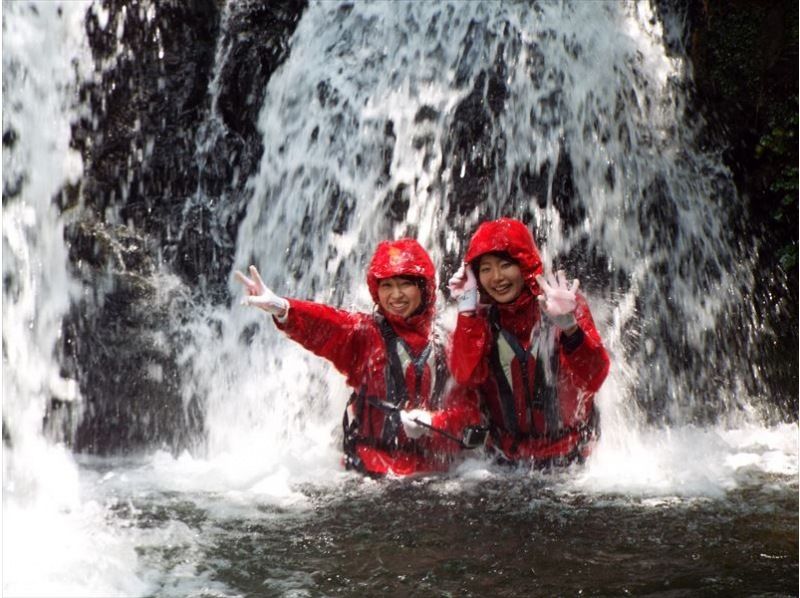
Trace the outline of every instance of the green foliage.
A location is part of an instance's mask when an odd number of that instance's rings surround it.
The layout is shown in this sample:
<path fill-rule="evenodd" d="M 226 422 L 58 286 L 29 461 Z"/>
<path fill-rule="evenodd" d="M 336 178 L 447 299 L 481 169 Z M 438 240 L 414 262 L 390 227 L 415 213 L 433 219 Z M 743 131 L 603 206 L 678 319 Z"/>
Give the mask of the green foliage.
<path fill-rule="evenodd" d="M 760 27 L 764 19 L 765 7 L 753 4 L 741 7 L 737 10 L 728 10 L 718 6 L 713 9 L 713 26 L 708 32 L 710 77 L 713 88 L 723 102 L 754 107 L 759 112 L 765 83 L 763 64 L 765 60 L 763 44 L 760 37 Z"/>
<path fill-rule="evenodd" d="M 773 122 L 769 131 L 761 137 L 756 147 L 756 156 L 760 158 L 764 157 L 768 154 L 772 154 L 778 157 L 791 157 L 792 152 L 796 155 L 797 151 L 798 131 L 798 115 L 796 111 L 790 111 L 787 117 L 779 119 L 773 119 L 779 122 Z M 797 107 L 798 98 L 794 97 L 792 104 Z"/>
<path fill-rule="evenodd" d="M 798 264 L 798 244 L 795 240 L 792 244 L 785 246 L 778 252 L 779 260 L 783 269 L 787 271 L 796 268 Z"/>
<path fill-rule="evenodd" d="M 769 131 L 761 137 L 755 149 L 756 158 L 767 161 L 774 165 L 775 175 L 769 186 L 769 190 L 775 194 L 777 206 L 771 211 L 771 216 L 778 225 L 797 228 L 798 206 L 798 105 L 797 96 L 789 103 L 791 107 L 783 118 L 774 118 Z M 778 256 L 781 264 L 787 271 L 798 266 L 798 248 L 797 239 L 779 249 Z"/>

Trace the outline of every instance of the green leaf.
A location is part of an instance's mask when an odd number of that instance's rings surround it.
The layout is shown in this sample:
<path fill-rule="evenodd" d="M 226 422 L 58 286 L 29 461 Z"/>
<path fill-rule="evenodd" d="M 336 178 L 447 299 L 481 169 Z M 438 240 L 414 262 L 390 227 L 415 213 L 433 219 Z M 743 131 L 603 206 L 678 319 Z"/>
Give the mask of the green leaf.
<path fill-rule="evenodd" d="M 796 242 L 781 249 L 779 253 L 779 261 L 784 270 L 790 270 L 798 266 L 798 247 Z"/>

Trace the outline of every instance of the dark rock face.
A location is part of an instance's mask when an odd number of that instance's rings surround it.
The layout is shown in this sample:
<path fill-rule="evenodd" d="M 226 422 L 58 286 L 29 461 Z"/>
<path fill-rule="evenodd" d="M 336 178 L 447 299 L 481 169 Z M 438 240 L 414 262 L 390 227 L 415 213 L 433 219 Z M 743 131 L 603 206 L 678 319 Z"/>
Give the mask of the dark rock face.
<path fill-rule="evenodd" d="M 796 241 L 797 223 L 796 200 L 792 218 L 775 218 L 775 211 L 782 199 L 778 189 L 771 188 L 785 165 L 797 166 L 798 54 L 798 7 L 796 2 L 751 2 L 737 1 L 725 6 L 693 1 L 689 10 L 691 33 L 688 50 L 694 68 L 698 99 L 716 141 L 723 143 L 725 160 L 731 166 L 738 188 L 752 200 L 751 209 L 754 219 L 759 223 L 766 223 L 782 237 L 781 242 Z M 786 148 L 767 147 L 777 128 L 795 138 Z"/>
<path fill-rule="evenodd" d="M 176 450 L 193 446 L 197 433 L 202 427 L 202 406 L 197 397 L 190 397 L 185 403 L 181 394 L 181 376 L 178 364 L 182 335 L 173 328 L 191 302 L 191 289 L 176 277 L 158 273 L 154 249 L 146 246 L 147 240 L 122 226 L 111 228 L 101 223 L 82 221 L 68 232 L 73 239 L 70 258 L 77 265 L 84 281 L 92 281 L 100 286 L 88 290 L 84 301 L 74 307 L 64 327 L 64 347 L 70 350 L 62 361 L 67 376 L 78 381 L 84 400 L 76 425 L 72 413 L 66 423 L 74 426 L 73 439 L 75 450 L 97 453 L 133 451 L 143 447 L 156 446 Z"/>
<path fill-rule="evenodd" d="M 740 196 L 747 199 L 748 221 L 752 229 L 741 233 L 758 239 L 761 247 L 758 257 L 758 269 L 762 274 L 759 287 L 753 290 L 753 301 L 765 322 L 776 334 L 764 337 L 764 350 L 753 353 L 753 362 L 772 375 L 762 381 L 782 413 L 797 416 L 798 404 L 798 244 L 798 136 L 798 4 L 792 1 L 758 2 L 739 0 L 723 4 L 696 1 L 688 3 L 688 52 L 693 64 L 698 107 L 708 122 L 709 142 L 724 149 L 723 158 L 731 170 Z"/>
<path fill-rule="evenodd" d="M 225 301 L 226 278 L 233 260 L 235 234 L 246 203 L 244 184 L 259 162 L 263 150 L 255 124 L 269 77 L 288 54 L 288 41 L 304 9 L 305 2 L 233 2 L 229 8 L 214 0 L 187 3 L 177 0 L 129 2 L 106 0 L 101 8 L 109 14 L 104 28 L 97 8 L 87 15 L 86 26 L 98 73 L 97 82 L 82 89 L 92 116 L 73 126 L 73 144 L 84 157 L 83 211 L 65 233 L 75 274 L 85 287 L 84 299 L 72 309 L 64 324 L 64 336 L 59 352 L 65 374 L 79 381 L 83 404 L 79 418 L 55 400 L 46 426 L 71 440 L 77 450 L 98 453 L 124 453 L 161 445 L 175 451 L 194 446 L 202 432 L 202 397 L 183 397 L 178 354 L 181 343 L 181 314 L 191 301 Z M 75 207 L 76 188 L 61 194 L 62 209 Z"/>
<path fill-rule="evenodd" d="M 96 62 L 114 60 L 113 66 L 104 72 L 98 84 L 85 88 L 93 120 L 81 122 L 73 135 L 87 162 L 84 190 L 87 206 L 100 215 L 111 205 L 119 211 L 120 219 L 158 241 L 165 261 L 190 284 L 199 285 L 220 300 L 221 279 L 230 269 L 233 238 L 244 205 L 243 188 L 263 152 L 255 123 L 269 76 L 288 54 L 288 40 L 304 7 L 304 2 L 232 3 L 230 13 L 222 14 L 215 0 L 192 2 L 142 2 L 129 7 L 125 2 L 105 2 L 110 15 L 104 30 L 93 13 L 87 17 L 87 28 Z M 116 31 L 121 27 L 124 31 L 118 53 Z M 211 83 L 216 74 L 219 90 L 214 97 Z M 215 55 L 220 57 L 215 74 Z"/>
<path fill-rule="evenodd" d="M 462 216 L 471 212 L 474 208 L 487 200 L 495 172 L 500 165 L 497 161 L 502 160 L 494 143 L 494 127 L 488 104 L 485 73 L 481 73 L 476 80 L 471 93 L 456 107 L 450 134 L 451 146 L 447 148 L 445 153 L 448 157 L 452 186 L 452 200 L 448 202 L 451 216 L 455 214 Z"/>

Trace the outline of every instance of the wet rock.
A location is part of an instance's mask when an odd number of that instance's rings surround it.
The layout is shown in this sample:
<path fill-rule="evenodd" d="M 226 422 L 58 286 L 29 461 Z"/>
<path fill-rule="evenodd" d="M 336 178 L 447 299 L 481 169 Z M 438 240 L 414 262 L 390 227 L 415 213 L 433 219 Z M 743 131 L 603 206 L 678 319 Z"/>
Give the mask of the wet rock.
<path fill-rule="evenodd" d="M 59 352 L 64 376 L 79 382 L 81 402 L 70 406 L 54 397 L 44 425 L 51 435 L 68 437 L 77 450 L 99 454 L 128 453 L 156 446 L 178 451 L 202 443 L 202 399 L 181 395 L 183 369 L 178 354 L 183 342 L 182 319 L 192 303 L 227 300 L 227 278 L 233 260 L 235 236 L 246 205 L 245 182 L 258 166 L 263 148 L 255 124 L 269 77 L 288 54 L 288 43 L 306 2 L 241 2 L 154 0 L 133 3 L 121 0 L 105 0 L 90 9 L 85 23 L 96 68 L 96 78 L 81 90 L 89 114 L 73 126 L 73 146 L 83 154 L 84 177 L 80 184 L 59 194 L 55 201 L 63 210 L 80 208 L 65 231 L 71 265 L 83 286 L 83 296 L 65 319 Z M 335 216 L 345 225 L 348 214 L 345 200 Z M 3 143 L 14 143 L 10 132 Z"/>
<path fill-rule="evenodd" d="M 494 126 L 486 95 L 486 73 L 481 73 L 477 78 L 471 92 L 455 109 L 453 120 L 445 145 L 446 167 L 450 170 L 451 192 L 448 219 L 452 221 L 457 220 L 456 216 L 463 216 L 470 213 L 479 205 L 487 200 L 495 171 L 501 163 L 503 158 L 501 146 L 494 143 Z"/>
<path fill-rule="evenodd" d="M 188 283 L 204 287 L 214 300 L 225 300 L 226 276 L 231 266 L 235 236 L 245 205 L 244 184 L 258 165 L 263 149 L 255 124 L 269 77 L 288 53 L 288 40 L 305 6 L 305 2 L 230 3 L 227 7 L 211 0 L 195 2 L 145 2 L 135 5 L 113 1 L 103 4 L 109 15 L 103 28 L 97 10 L 90 13 L 86 24 L 95 60 L 110 63 L 95 83 L 83 89 L 92 113 L 74 128 L 73 138 L 84 156 L 86 174 L 83 187 L 87 207 L 100 214 L 113 207 L 122 219 L 156 239 L 162 247 L 165 261 Z M 221 59 L 214 72 L 216 55 Z"/>
<path fill-rule="evenodd" d="M 13 149 L 15 145 L 18 138 L 18 133 L 12 128 L 4 130 L 2 137 L 2 144 L 4 148 Z"/>
<path fill-rule="evenodd" d="M 159 267 L 156 248 L 147 239 L 124 226 L 111 227 L 99 222 L 80 221 L 71 228 L 70 259 L 85 289 L 84 298 L 74 305 L 64 322 L 60 355 L 63 377 L 78 381 L 81 401 L 68 402 L 56 397 L 51 401 L 44 426 L 53 437 L 65 437 L 77 451 L 101 454 L 124 454 L 156 446 L 178 451 L 198 442 L 202 429 L 202 408 L 196 397 L 185 401 L 181 391 L 181 372 L 178 365 L 182 334 L 176 324 L 191 304 L 191 291 L 175 276 L 164 272 Z"/>
<path fill-rule="evenodd" d="M 766 330 L 775 330 L 774 336 L 764 334 L 764 345 L 753 351 L 754 366 L 773 373 L 750 390 L 764 394 L 763 383 L 768 385 L 767 395 L 774 397 L 780 411 L 796 418 L 798 405 L 798 280 L 798 182 L 797 175 L 798 153 L 798 3 L 793 1 L 753 2 L 738 0 L 723 5 L 694 0 L 687 4 L 687 50 L 694 70 L 695 104 L 707 122 L 707 145 L 721 148 L 724 161 L 731 168 L 739 197 L 746 197 L 748 230 L 740 232 L 743 239 L 758 239 L 758 270 L 766 275 L 753 293 L 753 301 L 764 320 Z M 658 4 L 661 11 L 670 12 L 663 2 Z"/>
<path fill-rule="evenodd" d="M 410 205 L 410 191 L 407 184 L 401 183 L 396 186 L 394 190 L 386 195 L 383 201 L 384 207 L 384 213 L 395 222 L 403 222 Z"/>

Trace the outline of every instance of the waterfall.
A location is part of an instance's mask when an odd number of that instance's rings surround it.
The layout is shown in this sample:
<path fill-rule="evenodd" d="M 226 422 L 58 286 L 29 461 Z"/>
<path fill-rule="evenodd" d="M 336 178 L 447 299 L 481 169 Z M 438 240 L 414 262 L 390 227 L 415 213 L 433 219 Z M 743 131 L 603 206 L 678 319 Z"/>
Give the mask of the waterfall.
<path fill-rule="evenodd" d="M 627 2 L 248 2 L 201 0 L 196 3 L 4 2 L 3 7 L 3 498 L 6 554 L 4 592 L 86 595 L 188 595 L 186 579 L 200 579 L 191 591 L 228 594 L 209 536 L 229 528 L 227 518 L 269 519 L 275 510 L 307 507 L 307 485 L 341 489 L 354 479 L 341 469 L 341 415 L 351 390 L 334 368 L 287 339 L 263 312 L 241 306 L 233 272 L 255 263 L 266 283 L 278 294 L 369 312 L 374 308 L 365 283 L 365 268 L 379 240 L 409 235 L 428 249 L 438 267 L 440 328 L 452 329 L 456 315 L 444 285 L 463 257 L 469 237 L 483 219 L 516 216 L 530 225 L 547 266 L 578 277 L 613 363 L 597 399 L 603 429 L 599 446 L 586 466 L 552 481 L 567 492 L 714 496 L 735 485 L 739 466 L 796 477 L 796 425 L 769 427 L 786 420 L 759 355 L 773 331 L 752 299 L 759 243 L 749 232 L 743 203 L 719 154 L 702 141 L 704 123 L 691 109 L 691 74 L 682 43 L 684 14 L 661 3 Z M 491 463 L 475 458 L 457 471 L 445 494 L 491 474 Z M 199 523 L 160 520 L 162 493 L 172 514 L 197 509 Z M 174 561 L 183 546 L 203 567 Z M 367 479 L 357 492 L 382 492 Z M 141 514 L 140 500 L 157 512 Z"/>
<path fill-rule="evenodd" d="M 119 543 L 117 532 L 104 530 L 105 512 L 98 504 L 82 500 L 78 466 L 58 434 L 44 435 L 74 425 L 68 416 L 63 423 L 58 409 L 69 414 L 82 397 L 76 381 L 65 375 L 57 360 L 57 346 L 63 334 L 62 320 L 82 289 L 69 272 L 63 229 L 75 211 L 76 189 L 83 173 L 81 155 L 70 147 L 71 125 L 85 110 L 78 98 L 79 85 L 93 76 L 83 22 L 88 3 L 3 3 L 3 418 L 3 537 L 4 595 L 98 595 L 141 593 L 144 585 L 130 570 L 136 558 L 133 548 Z"/>
<path fill-rule="evenodd" d="M 4 78 L 3 147 L 3 440 L 8 450 L 4 452 L 4 495 L 9 501 L 60 498 L 68 502 L 74 498 L 74 469 L 63 447 L 50 445 L 43 436 L 43 425 L 50 398 L 66 403 L 80 401 L 76 381 L 63 377 L 55 357 L 57 340 L 62 334 L 61 320 L 80 290 L 67 271 L 67 251 L 63 240 L 64 220 L 58 206 L 82 175 L 81 155 L 70 148 L 71 122 L 78 116 L 77 85 L 91 71 L 81 24 L 87 4 L 75 3 L 68 6 L 4 4 L 3 24 Z"/>
<path fill-rule="evenodd" d="M 85 41 L 50 36 L 65 48 L 41 56 L 20 47 L 36 39 L 23 15 L 39 7 L 9 9 L 6 80 L 26 83 L 9 90 L 4 129 L 5 190 L 9 200 L 4 226 L 6 394 L 15 397 L 6 410 L 4 437 L 20 451 L 28 440 L 46 445 L 38 421 L 57 418 L 52 405 L 71 405 L 62 421 L 47 424 L 51 435 L 68 440 L 82 420 L 79 447 L 159 444 L 205 449 L 206 456 L 257 452 L 276 464 L 317 454 L 328 467 L 338 455 L 338 418 L 349 393 L 337 372 L 283 337 L 262 314 L 239 307 L 231 270 L 255 263 L 275 292 L 368 311 L 373 307 L 364 282 L 364 267 L 379 239 L 412 235 L 428 248 L 439 267 L 440 283 L 456 268 L 472 231 L 481 220 L 509 214 L 530 224 L 548 267 L 563 267 L 580 279 L 614 363 L 599 400 L 609 438 L 643 426 L 758 421 L 770 402 L 758 394 L 765 375 L 747 359 L 768 331 L 748 298 L 758 246 L 749 238 L 734 186 L 718 155 L 699 143 L 703 123 L 690 114 L 686 92 L 690 78 L 672 13 L 638 3 L 404 3 L 314 3 L 307 6 L 291 38 L 274 44 L 275 71 L 248 92 L 244 113 L 237 114 L 231 88 L 241 83 L 237 62 L 254 17 L 250 5 L 225 4 L 217 27 L 219 39 L 207 75 L 207 97 L 197 105 L 187 178 L 155 182 L 162 194 L 141 199 L 149 171 L 164 173 L 165 133 L 147 133 L 137 118 L 123 181 L 106 196 L 95 196 L 103 154 L 90 151 L 92 174 L 77 203 L 81 156 L 68 148 L 69 127 L 78 117 L 98 125 L 114 115 L 104 95 L 91 104 L 108 115 L 89 114 L 74 101 L 81 78 L 97 86 L 109 72 L 130 70 L 134 54 L 124 41 L 130 18 L 137 18 L 159 61 L 170 39 L 157 25 L 155 6 L 107 12 L 93 5 L 85 22 L 90 32 L 106 34 L 92 77 Z M 121 271 L 88 269 L 80 260 L 81 285 L 71 277 L 64 244 L 64 226 L 80 217 L 82 202 L 102 209 L 103 227 L 87 243 L 97 253 L 99 235 L 114 235 Z M 125 328 L 112 348 L 98 354 L 99 331 L 108 329 L 121 309 Z M 55 23 L 69 21 L 76 32 L 87 5 L 53 6 Z M 67 341 L 59 340 L 62 317 L 79 302 L 82 318 Z M 55 343 L 80 345 L 69 368 L 53 356 Z M 443 292 L 437 296 L 443 327 L 452 326 L 454 314 Z M 59 125 L 34 134 L 30 124 L 45 112 Z M 137 374 L 135 388 L 115 371 L 122 358 Z M 58 93 L 36 92 L 48 76 Z M 146 396 L 131 410 L 127 391 Z M 71 245 L 87 245 L 79 230 Z M 116 414 L 117 428 L 109 427 L 107 413 Z"/>
<path fill-rule="evenodd" d="M 755 248 L 741 240 L 740 207 L 729 174 L 716 155 L 698 147 L 699 123 L 687 113 L 687 67 L 683 57 L 667 48 L 663 26 L 642 3 L 563 3 L 559 4 L 411 3 L 399 10 L 385 3 L 311 4 L 292 38 L 290 55 L 268 84 L 258 121 L 265 149 L 259 167 L 247 181 L 248 205 L 236 241 L 235 267 L 257 264 L 266 283 L 278 293 L 369 311 L 372 305 L 364 281 L 365 265 L 379 239 L 412 235 L 430 250 L 446 281 L 480 220 L 507 214 L 529 221 L 548 266 L 562 266 L 581 280 L 615 364 L 599 399 L 609 437 L 651 422 L 681 425 L 747 417 L 761 398 L 748 395 L 747 352 L 754 349 L 754 315 L 745 308 Z M 233 305 L 215 313 L 224 324 L 221 342 L 214 342 L 199 318 L 193 351 L 192 391 L 207 398 L 207 428 L 212 452 L 280 440 L 280 459 L 309 442 L 335 444 L 335 423 L 348 394 L 336 372 L 283 337 L 264 316 Z M 452 310 L 440 295 L 438 305 L 452 324 Z M 231 281 L 230 294 L 238 297 L 242 290 Z M 725 329 L 731 319 L 745 328 Z"/>

